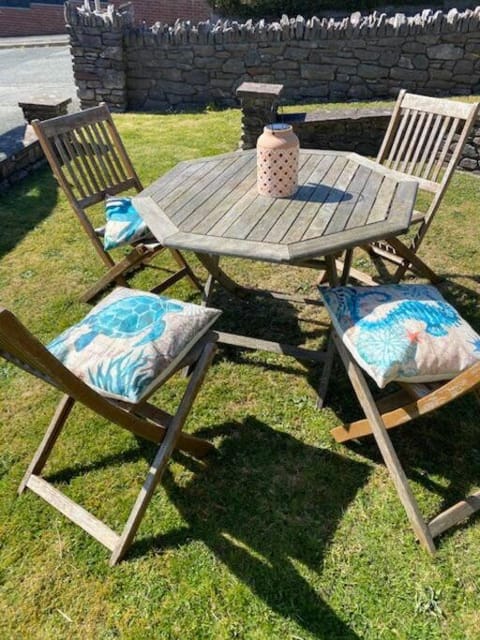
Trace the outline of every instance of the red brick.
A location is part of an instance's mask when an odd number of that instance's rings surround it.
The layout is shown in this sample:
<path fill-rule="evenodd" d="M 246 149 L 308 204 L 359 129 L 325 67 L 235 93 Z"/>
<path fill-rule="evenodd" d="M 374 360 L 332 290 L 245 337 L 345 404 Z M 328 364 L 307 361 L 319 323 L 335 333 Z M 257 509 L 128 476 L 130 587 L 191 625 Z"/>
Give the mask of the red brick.
<path fill-rule="evenodd" d="M 64 11 L 63 6 L 32 4 L 29 9 L 0 7 L 0 37 L 14 36 L 43 35 L 65 33 Z M 195 23 L 207 19 L 211 13 L 211 9 L 206 0 L 132 0 L 135 14 L 135 18 L 138 23 L 145 21 L 149 27 L 158 21 L 169 24 L 173 24 L 177 18 L 190 20 Z M 125 0 L 112 0 L 115 5 L 125 4 Z"/>

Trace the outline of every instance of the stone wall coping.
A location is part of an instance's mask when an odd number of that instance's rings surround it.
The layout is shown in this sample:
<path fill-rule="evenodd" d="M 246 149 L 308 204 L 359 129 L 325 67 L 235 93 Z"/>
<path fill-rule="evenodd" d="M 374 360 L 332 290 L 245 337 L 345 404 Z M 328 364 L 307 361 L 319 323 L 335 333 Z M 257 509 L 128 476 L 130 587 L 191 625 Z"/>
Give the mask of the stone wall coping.
<path fill-rule="evenodd" d="M 369 119 L 373 117 L 382 118 L 390 118 L 393 110 L 393 105 L 392 108 L 372 108 L 366 107 L 338 109 L 332 110 L 323 109 L 312 112 L 289 113 L 277 114 L 280 121 L 299 124 L 303 123 L 307 124 L 322 121 L 332 121 Z"/>
<path fill-rule="evenodd" d="M 244 82 L 236 89 L 236 94 L 240 97 L 248 96 L 251 97 L 260 97 L 265 96 L 272 97 L 279 97 L 283 91 L 285 85 L 281 84 L 264 83 L 250 82 Z"/>
<path fill-rule="evenodd" d="M 480 21 L 480 6 L 459 12 L 455 7 L 447 12 L 439 10 L 426 9 L 411 17 L 399 12 L 392 16 L 374 11 L 368 15 L 362 15 L 358 11 L 342 19 L 313 17 L 306 19 L 299 15 L 293 19 L 284 14 L 279 21 L 268 22 L 262 19 L 255 23 L 250 19 L 243 23 L 227 19 L 214 22 L 208 20 L 194 25 L 189 21 L 177 20 L 173 26 L 158 22 L 148 29 L 134 27 L 133 9 L 130 5 L 118 10 L 113 5 L 108 5 L 106 10 L 96 11 L 87 3 L 79 7 L 67 0 L 65 7 L 66 24 L 82 24 L 86 26 L 129 27 L 129 38 L 137 37 L 139 41 L 167 45 L 177 45 L 194 43 L 218 45 L 224 43 L 262 41 L 269 43 L 283 41 L 313 41 L 327 39 L 362 39 L 375 36 L 384 37 L 422 33 L 466 32 L 478 30 Z"/>

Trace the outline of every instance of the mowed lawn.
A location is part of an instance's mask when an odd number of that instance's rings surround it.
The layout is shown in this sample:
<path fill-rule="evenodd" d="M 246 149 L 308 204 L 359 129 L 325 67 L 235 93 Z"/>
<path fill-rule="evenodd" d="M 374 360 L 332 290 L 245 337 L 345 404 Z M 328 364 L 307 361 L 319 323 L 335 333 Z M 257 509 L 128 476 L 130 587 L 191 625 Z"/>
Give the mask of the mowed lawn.
<path fill-rule="evenodd" d="M 0 360 L 0 637 L 9 640 L 40 639 L 219 639 L 342 639 L 474 640 L 480 636 L 480 520 L 475 518 L 440 538 L 438 554 L 432 559 L 418 546 L 372 439 L 347 447 L 335 444 L 328 429 L 360 413 L 345 375 L 337 364 L 326 410 L 315 410 L 315 390 L 321 369 L 273 354 L 221 348 L 185 429 L 215 442 L 216 452 L 201 462 L 176 454 L 155 495 L 126 561 L 110 569 L 107 550 L 33 494 L 16 495 L 16 488 L 59 400 L 56 391 Z M 13 310 L 36 335 L 46 342 L 89 310 L 77 298 L 102 272 L 101 264 L 46 167 L 0 198 L 0 304 Z M 66 493 L 120 531 L 154 454 L 153 447 L 79 408 L 73 414 L 45 472 Z M 480 485 L 480 440 L 479 405 L 470 396 L 391 435 L 423 511 L 428 516 Z M 179 115 L 118 115 L 115 119 L 144 185 L 183 160 L 235 150 L 240 136 L 240 112 L 231 110 Z M 447 278 L 440 289 L 480 331 L 479 178 L 457 172 L 420 255 Z M 225 310 L 217 327 L 300 344 L 323 346 L 328 320 L 322 310 L 282 304 L 273 308 L 263 299 L 234 300 L 219 292 L 212 303 Z M 227 268 L 240 282 L 315 296 L 315 273 L 231 259 Z M 172 408 L 186 382 L 180 376 L 157 395 L 165 408 Z M 183 282 L 169 292 L 182 300 L 199 301 L 199 295 Z M 155 283 L 155 273 L 144 271 L 134 278 L 139 288 Z M 368 263 L 360 253 L 355 264 L 364 268 Z M 199 275 L 205 274 L 192 258 Z"/>

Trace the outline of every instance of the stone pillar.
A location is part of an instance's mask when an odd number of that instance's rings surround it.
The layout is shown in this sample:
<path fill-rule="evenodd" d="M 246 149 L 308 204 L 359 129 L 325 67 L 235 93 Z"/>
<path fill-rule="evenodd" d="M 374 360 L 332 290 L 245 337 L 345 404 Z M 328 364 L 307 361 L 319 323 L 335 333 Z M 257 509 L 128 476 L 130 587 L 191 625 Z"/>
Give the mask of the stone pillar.
<path fill-rule="evenodd" d="M 125 9 L 118 11 L 111 5 L 104 11 L 95 11 L 94 7 L 65 2 L 65 17 L 70 40 L 74 78 L 80 103 L 82 109 L 98 105 L 101 102 L 106 102 L 111 111 L 123 112 L 127 109 L 126 72 L 126 58 L 124 48 L 124 31 L 133 25 L 133 8 L 128 4 Z"/>
<path fill-rule="evenodd" d="M 280 84 L 272 84 L 248 82 L 244 82 L 237 88 L 236 93 L 241 100 L 242 116 L 242 133 L 239 145 L 241 149 L 250 149 L 255 147 L 257 139 L 263 131 L 263 127 L 267 124 L 273 123 L 277 121 L 277 113 L 280 97 L 284 87 Z"/>
<path fill-rule="evenodd" d="M 72 102 L 72 98 L 59 98 L 55 96 L 46 96 L 32 97 L 27 101 L 18 102 L 18 106 L 22 109 L 25 120 L 29 125 L 34 119 L 45 120 L 67 114 L 68 109 L 68 105 Z"/>

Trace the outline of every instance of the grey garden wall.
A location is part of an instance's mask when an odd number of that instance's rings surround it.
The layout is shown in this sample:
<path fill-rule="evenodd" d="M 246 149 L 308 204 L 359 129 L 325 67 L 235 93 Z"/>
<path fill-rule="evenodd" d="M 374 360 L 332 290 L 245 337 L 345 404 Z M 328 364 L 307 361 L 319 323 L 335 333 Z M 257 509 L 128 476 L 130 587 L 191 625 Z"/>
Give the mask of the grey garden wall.
<path fill-rule="evenodd" d="M 399 87 L 428 95 L 462 95 L 480 92 L 480 7 L 459 13 L 455 8 L 446 13 L 427 10 L 412 17 L 397 14 L 391 18 L 375 12 L 365 17 L 355 14 L 342 20 L 310 18 L 283 19 L 276 23 L 201 22 L 197 25 L 179 21 L 173 26 L 158 24 L 145 31 L 135 29 L 130 8 L 120 13 L 112 8 L 98 15 L 66 3 L 66 17 L 70 34 L 75 76 L 83 108 L 105 100 L 116 109 L 164 110 L 200 106 L 211 103 L 227 106 L 236 105 L 235 90 L 243 81 L 281 83 L 285 86 L 284 97 L 290 102 L 303 100 L 336 101 L 390 97 L 398 92 Z"/>

